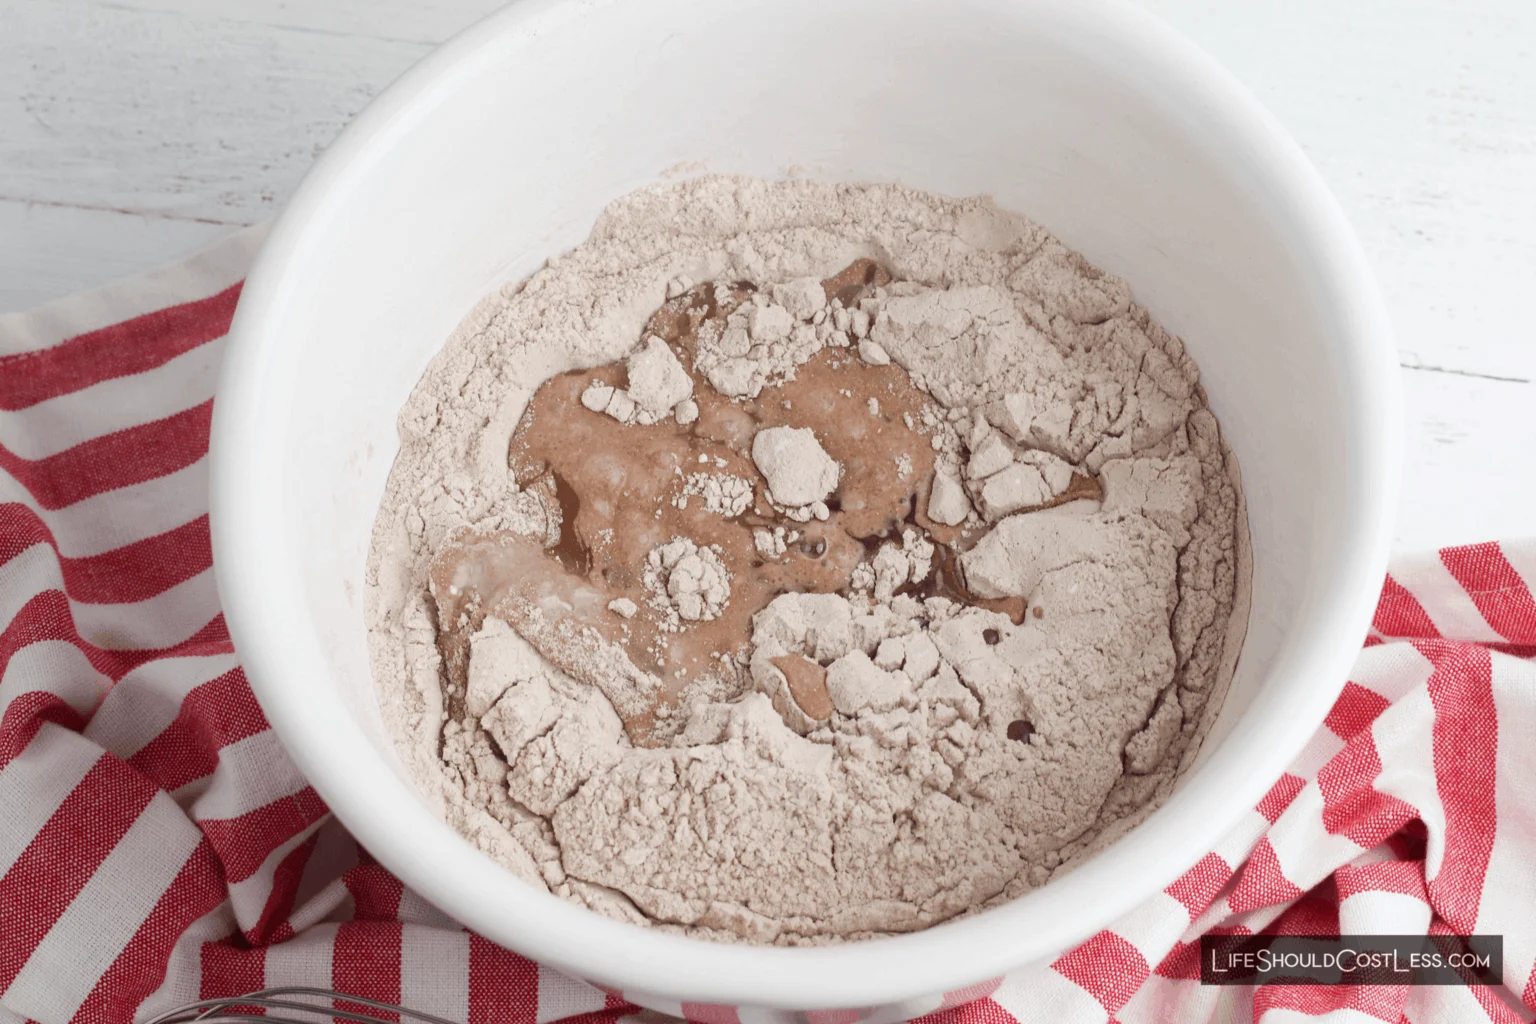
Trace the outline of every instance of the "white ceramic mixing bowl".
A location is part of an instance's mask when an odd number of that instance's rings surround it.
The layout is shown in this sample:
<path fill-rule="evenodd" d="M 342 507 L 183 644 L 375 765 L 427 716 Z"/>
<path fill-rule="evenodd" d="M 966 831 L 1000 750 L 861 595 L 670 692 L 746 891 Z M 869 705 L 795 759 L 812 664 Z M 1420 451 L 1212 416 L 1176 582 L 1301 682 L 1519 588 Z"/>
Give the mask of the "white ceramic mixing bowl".
<path fill-rule="evenodd" d="M 521 0 L 443 47 L 376 99 L 318 163 L 270 235 L 240 303 L 213 417 L 213 534 L 224 610 L 254 690 L 293 757 L 337 815 L 386 866 L 454 917 L 493 940 L 664 1010 L 684 1001 L 779 1009 L 871 1008 L 863 1017 L 894 1019 L 938 1006 L 939 996 L 1062 952 L 1147 898 L 1188 868 L 1265 792 L 1321 722 L 1359 649 L 1383 574 L 1396 493 L 1399 429 L 1395 355 L 1381 300 L 1354 237 L 1318 176 L 1273 120 L 1213 61 L 1136 8 L 1108 0 Z M 434 353 L 477 299 L 582 239 L 605 202 L 674 168 L 901 183 L 958 197 L 984 192 L 1042 222 L 1095 263 L 1123 276 L 1162 323 L 1185 339 L 1244 474 L 1254 550 L 1253 607 L 1243 658 L 1216 730 L 1175 796 L 1145 824 L 1076 871 L 1006 906 L 924 933 L 827 949 L 754 948 L 701 943 L 609 921 L 515 880 L 436 817 L 404 777 L 377 713 L 360 606 L 369 533 L 396 446 L 395 416 Z"/>

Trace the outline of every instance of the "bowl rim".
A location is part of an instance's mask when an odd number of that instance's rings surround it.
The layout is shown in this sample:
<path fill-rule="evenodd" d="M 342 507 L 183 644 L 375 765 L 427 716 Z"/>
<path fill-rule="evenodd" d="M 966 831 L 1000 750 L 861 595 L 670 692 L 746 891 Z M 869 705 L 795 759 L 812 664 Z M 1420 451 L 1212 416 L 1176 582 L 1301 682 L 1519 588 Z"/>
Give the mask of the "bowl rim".
<path fill-rule="evenodd" d="M 1335 624 L 1290 671 L 1333 682 L 1292 690 L 1284 723 L 1266 722 L 1265 736 L 1241 770 L 1216 781 L 1198 773 L 1136 831 L 1137 843 L 1116 843 L 1062 879 L 988 912 L 918 933 L 814 949 L 726 945 L 654 932 L 604 918 L 528 885 L 506 885 L 509 875 L 432 812 L 387 765 L 361 779 L 356 763 L 385 765 L 335 696 L 291 683 L 325 672 L 319 639 L 302 614 L 302 589 L 282 572 L 286 529 L 266 498 L 282 473 L 281 445 L 263 427 L 282 400 L 267 390 L 269 357 L 294 294 L 294 273 L 341 192 L 433 106 L 433 98 L 460 87 L 507 37 L 528 36 L 554 20 L 586 16 L 603 5 L 586 0 L 518 0 L 467 29 L 419 62 L 369 104 L 308 173 L 266 240 L 243 290 L 221 369 L 211 433 L 211 527 L 220 601 L 251 686 L 291 758 L 342 823 L 404 883 L 478 933 L 544 963 L 614 989 L 680 1001 L 787 1009 L 861 1007 L 927 997 L 980 983 L 1056 955 L 1107 926 L 1195 865 L 1259 801 L 1325 719 L 1366 634 L 1385 572 L 1400 473 L 1401 407 L 1394 342 L 1385 306 L 1357 239 L 1320 175 L 1273 117 L 1212 57 L 1130 0 L 1028 0 L 1029 5 L 1138 50 L 1155 68 L 1204 101 L 1199 116 L 1268 171 L 1267 186 L 1324 272 L 1360 384 L 1355 420 L 1364 454 L 1352 557 L 1337 568 L 1331 599 Z M 1175 821 L 1175 807 L 1204 808 L 1201 822 Z M 1225 741 L 1256 730 L 1250 713 Z M 1020 0 L 974 0 L 977 6 L 1016 7 Z"/>

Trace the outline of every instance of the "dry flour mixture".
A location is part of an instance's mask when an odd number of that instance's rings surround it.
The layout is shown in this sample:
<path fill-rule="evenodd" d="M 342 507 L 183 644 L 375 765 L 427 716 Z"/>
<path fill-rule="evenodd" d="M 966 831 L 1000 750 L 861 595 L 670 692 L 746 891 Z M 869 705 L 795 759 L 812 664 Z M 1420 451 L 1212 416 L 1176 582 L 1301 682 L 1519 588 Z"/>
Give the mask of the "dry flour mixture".
<path fill-rule="evenodd" d="M 983 199 L 951 200 L 896 187 L 710 178 L 646 188 L 610 205 L 585 243 L 480 305 L 432 365 L 400 417 L 402 446 L 375 529 L 368 600 L 374 669 L 387 723 L 416 782 L 472 842 L 528 882 L 617 918 L 724 940 L 812 944 L 923 928 L 1018 896 L 1130 827 L 1162 799 L 1194 751 L 1232 669 L 1246 616 L 1243 508 L 1235 468 L 1184 347 L 1133 302 L 1127 284 L 1091 266 L 1040 227 Z"/>

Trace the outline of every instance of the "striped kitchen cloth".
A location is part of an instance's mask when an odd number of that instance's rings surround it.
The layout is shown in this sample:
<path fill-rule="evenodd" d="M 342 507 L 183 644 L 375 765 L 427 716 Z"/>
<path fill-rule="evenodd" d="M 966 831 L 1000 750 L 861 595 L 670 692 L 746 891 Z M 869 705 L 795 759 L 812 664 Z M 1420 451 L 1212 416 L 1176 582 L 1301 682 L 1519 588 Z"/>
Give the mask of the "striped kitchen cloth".
<path fill-rule="evenodd" d="M 128 1022 L 191 1000 L 284 985 L 326 986 L 476 1024 L 618 1019 L 635 1011 L 621 998 L 560 975 L 465 931 L 406 888 L 351 839 L 285 757 L 246 684 L 222 620 L 213 581 L 206 500 L 208 424 L 222 342 L 260 232 L 245 232 L 169 269 L 0 321 L 0 1022 Z M 953 996 L 926 1020 L 961 1022 L 1366 1021 L 1532 1021 L 1536 986 L 1536 543 L 1489 543 L 1397 560 L 1357 665 L 1325 727 L 1245 821 L 1173 886 L 1065 956 Z M 1201 987 L 1196 938 L 1213 933 L 1491 933 L 1505 936 L 1502 987 Z M 736 1020 L 728 1008 L 681 1006 L 693 1019 Z M 810 1014 L 843 1024 L 858 1014 Z"/>

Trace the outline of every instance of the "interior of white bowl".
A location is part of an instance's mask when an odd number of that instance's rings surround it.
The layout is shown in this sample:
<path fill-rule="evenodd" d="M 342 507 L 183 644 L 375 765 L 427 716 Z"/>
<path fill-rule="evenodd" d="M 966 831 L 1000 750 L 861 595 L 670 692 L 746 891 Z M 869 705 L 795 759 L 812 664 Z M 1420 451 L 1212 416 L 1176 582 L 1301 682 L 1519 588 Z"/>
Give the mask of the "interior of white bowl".
<path fill-rule="evenodd" d="M 321 161 L 272 234 L 243 297 L 214 415 L 214 527 L 221 591 L 238 648 L 267 714 L 316 788 L 375 855 L 413 887 L 485 936 L 598 981 L 678 999 L 800 1008 L 861 1005 L 953 989 L 1066 948 L 1171 881 L 1254 804 L 1319 724 L 1363 637 L 1383 568 L 1395 491 L 1397 425 L 1391 343 L 1376 293 L 1349 231 L 1308 165 L 1256 106 L 1202 56 L 1142 15 L 1113 2 L 818 0 L 524 0 L 466 34 L 407 75 L 368 110 Z M 673 169 L 900 183 L 953 196 L 989 193 L 1131 282 L 1137 298 L 1188 344 L 1244 476 L 1253 545 L 1253 605 L 1246 647 L 1218 728 L 1179 793 L 1147 823 L 1079 870 L 1008 906 L 928 933 L 816 951 L 727 947 L 656 934 L 602 919 L 515 881 L 435 818 L 405 780 L 377 712 L 360 607 L 369 533 L 396 446 L 395 416 L 432 356 L 476 300 L 583 238 L 604 203 Z"/>

